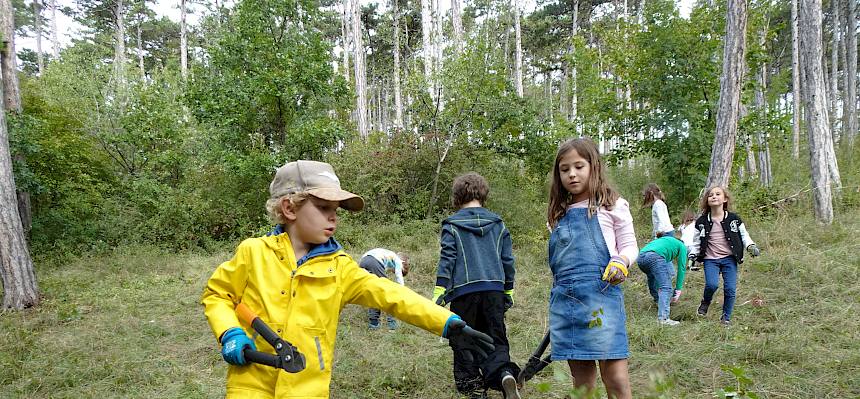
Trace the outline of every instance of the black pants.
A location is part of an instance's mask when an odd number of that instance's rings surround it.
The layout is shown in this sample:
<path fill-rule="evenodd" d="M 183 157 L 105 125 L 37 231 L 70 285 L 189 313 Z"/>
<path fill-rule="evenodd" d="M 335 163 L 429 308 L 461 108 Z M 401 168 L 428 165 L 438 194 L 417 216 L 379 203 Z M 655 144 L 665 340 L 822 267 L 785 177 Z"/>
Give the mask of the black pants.
<path fill-rule="evenodd" d="M 492 337 L 495 348 L 484 361 L 480 362 L 465 360 L 463 354 L 464 350 L 449 342 L 452 348 L 454 357 L 453 372 L 457 390 L 463 394 L 484 388 L 501 390 L 501 376 L 504 371 L 509 371 L 515 378 L 519 373 L 520 369 L 516 364 L 510 361 L 509 347 L 504 320 L 506 294 L 500 291 L 486 291 L 468 294 L 455 298 L 451 304 L 451 311 L 457 314 L 471 327 Z"/>

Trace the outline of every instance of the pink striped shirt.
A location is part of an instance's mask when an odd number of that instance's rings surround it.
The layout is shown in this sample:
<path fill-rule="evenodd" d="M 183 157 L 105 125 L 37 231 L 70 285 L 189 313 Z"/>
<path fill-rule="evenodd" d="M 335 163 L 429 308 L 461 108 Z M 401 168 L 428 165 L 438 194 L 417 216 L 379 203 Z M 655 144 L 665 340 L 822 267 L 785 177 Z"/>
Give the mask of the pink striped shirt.
<path fill-rule="evenodd" d="M 626 258 L 628 262 L 628 266 L 636 260 L 639 250 L 633 226 L 633 218 L 630 212 L 629 204 L 624 198 L 619 198 L 611 210 L 602 207 L 597 210 L 597 215 L 602 234 L 606 243 L 610 256 L 616 255 L 620 255 Z M 585 200 L 569 205 L 568 209 L 575 208 L 588 208 L 588 200 Z"/>

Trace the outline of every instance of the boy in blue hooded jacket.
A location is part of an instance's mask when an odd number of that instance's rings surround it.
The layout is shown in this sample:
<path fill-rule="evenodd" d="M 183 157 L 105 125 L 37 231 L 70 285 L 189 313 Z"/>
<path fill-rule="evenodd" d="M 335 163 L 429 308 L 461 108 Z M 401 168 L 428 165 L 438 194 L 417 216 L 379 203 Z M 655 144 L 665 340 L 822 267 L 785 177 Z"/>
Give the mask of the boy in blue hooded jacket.
<path fill-rule="evenodd" d="M 520 368 L 510 360 L 509 347 L 504 319 L 505 312 L 513 305 L 513 290 L 515 274 L 511 235 L 500 217 L 483 207 L 489 193 L 489 187 L 485 179 L 477 173 L 471 172 L 455 178 L 452 189 L 452 205 L 459 210 L 442 222 L 440 259 L 437 268 L 437 278 L 433 300 L 438 303 L 445 302 L 451 304 L 451 310 L 474 328 L 492 337 L 495 350 L 481 362 L 466 360 L 455 342 L 448 342 L 454 352 L 453 373 L 457 390 L 471 398 L 485 398 L 487 388 L 502 391 L 506 399 L 520 399 L 514 376 L 519 374 Z"/>

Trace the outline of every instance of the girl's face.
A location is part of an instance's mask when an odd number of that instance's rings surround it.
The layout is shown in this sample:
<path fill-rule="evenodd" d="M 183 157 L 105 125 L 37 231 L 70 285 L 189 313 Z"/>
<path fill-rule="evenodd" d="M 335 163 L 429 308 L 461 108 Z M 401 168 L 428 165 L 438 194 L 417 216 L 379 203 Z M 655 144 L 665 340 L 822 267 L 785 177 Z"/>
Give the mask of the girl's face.
<path fill-rule="evenodd" d="M 558 165 L 558 171 L 562 186 L 573 196 L 574 202 L 578 202 L 588 199 L 589 194 L 588 190 L 588 186 L 591 170 L 591 165 L 589 161 L 581 156 L 574 148 L 563 155 L 560 159 Z"/>
<path fill-rule="evenodd" d="M 722 209 L 727 200 L 726 196 L 724 192 L 721 188 L 713 188 L 708 194 L 708 205 L 712 208 L 718 207 Z"/>

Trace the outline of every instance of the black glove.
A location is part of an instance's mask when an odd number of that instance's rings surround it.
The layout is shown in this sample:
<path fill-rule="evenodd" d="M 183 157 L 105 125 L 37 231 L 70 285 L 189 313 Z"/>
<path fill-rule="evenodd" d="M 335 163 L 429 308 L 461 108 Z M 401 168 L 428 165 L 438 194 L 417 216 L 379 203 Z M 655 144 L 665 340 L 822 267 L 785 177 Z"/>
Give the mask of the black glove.
<path fill-rule="evenodd" d="M 445 330 L 446 334 L 445 337 L 452 343 L 454 347 L 467 349 L 464 354 L 464 360 L 469 361 L 481 361 L 487 357 L 489 353 L 494 350 L 493 339 L 489 336 L 468 326 L 462 319 L 455 315 L 448 319 Z"/>

